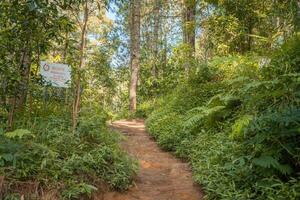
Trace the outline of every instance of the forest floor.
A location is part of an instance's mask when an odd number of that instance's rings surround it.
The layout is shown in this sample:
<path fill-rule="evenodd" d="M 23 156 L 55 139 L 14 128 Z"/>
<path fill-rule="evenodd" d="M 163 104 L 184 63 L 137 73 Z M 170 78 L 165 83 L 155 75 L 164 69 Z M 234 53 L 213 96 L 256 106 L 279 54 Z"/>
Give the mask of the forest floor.
<path fill-rule="evenodd" d="M 187 163 L 184 163 L 180 160 L 176 158 L 171 154 L 160 149 L 156 143 L 145 130 L 145 126 L 143 121 L 136 120 L 130 121 L 121 120 L 112 123 L 112 127 L 124 134 L 127 138 L 122 145 L 127 152 L 138 160 L 140 168 L 138 173 L 134 181 L 134 185 L 126 193 L 110 192 L 105 194 L 98 200 L 176 200 L 202 200 L 203 195 L 199 186 L 193 183 L 191 171 Z"/>

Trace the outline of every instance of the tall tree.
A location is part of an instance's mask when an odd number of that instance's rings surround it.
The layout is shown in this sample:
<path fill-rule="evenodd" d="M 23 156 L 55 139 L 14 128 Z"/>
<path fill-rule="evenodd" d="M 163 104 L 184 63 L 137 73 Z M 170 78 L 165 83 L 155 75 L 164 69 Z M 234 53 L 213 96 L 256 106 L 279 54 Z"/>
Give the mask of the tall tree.
<path fill-rule="evenodd" d="M 154 63 L 152 67 L 152 73 L 154 77 L 157 77 L 157 68 L 159 57 L 158 59 L 159 49 L 159 37 L 160 19 L 160 14 L 161 0 L 154 0 L 154 9 L 153 7 L 154 21 L 153 38 L 153 51 Z"/>
<path fill-rule="evenodd" d="M 78 72 L 78 76 L 76 81 L 75 96 L 73 104 L 72 120 L 73 122 L 73 133 L 75 130 L 77 125 L 78 119 L 78 115 L 80 108 L 80 102 L 82 86 L 81 85 L 82 73 L 85 63 L 85 50 L 86 42 L 87 28 L 89 16 L 89 13 L 88 0 L 85 0 L 83 3 L 83 7 L 84 11 L 82 24 L 81 29 L 81 35 L 80 52 Z"/>
<path fill-rule="evenodd" d="M 196 0 L 183 0 L 182 12 L 183 32 L 183 43 L 188 47 L 187 50 L 187 58 L 185 64 L 184 62 L 184 66 L 186 74 L 188 74 L 190 66 L 191 66 L 191 59 L 194 58 L 195 54 L 195 31 L 196 23 L 195 19 L 196 13 Z"/>
<path fill-rule="evenodd" d="M 196 12 L 196 0 L 183 0 L 183 5 L 182 9 L 183 15 L 183 41 L 186 45 L 187 43 L 191 49 L 191 54 L 194 55 L 195 51 L 195 30 L 196 24 L 195 20 Z"/>
<path fill-rule="evenodd" d="M 131 56 L 130 60 L 131 76 L 129 93 L 130 99 L 130 109 L 131 113 L 136 111 L 137 101 L 137 88 L 139 72 L 140 64 L 140 14 L 141 4 L 140 0 L 131 0 L 130 5 L 130 11 L 131 11 L 130 15 L 131 19 L 130 28 L 130 46 Z"/>

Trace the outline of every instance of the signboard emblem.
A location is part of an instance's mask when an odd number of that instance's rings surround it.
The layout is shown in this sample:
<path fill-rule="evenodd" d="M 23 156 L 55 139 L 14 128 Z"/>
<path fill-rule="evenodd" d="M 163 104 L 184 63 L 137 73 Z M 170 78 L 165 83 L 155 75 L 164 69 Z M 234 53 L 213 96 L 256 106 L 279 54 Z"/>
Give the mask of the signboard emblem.
<path fill-rule="evenodd" d="M 50 69 L 49 65 L 47 63 L 43 65 L 44 72 L 45 71 L 49 71 Z"/>

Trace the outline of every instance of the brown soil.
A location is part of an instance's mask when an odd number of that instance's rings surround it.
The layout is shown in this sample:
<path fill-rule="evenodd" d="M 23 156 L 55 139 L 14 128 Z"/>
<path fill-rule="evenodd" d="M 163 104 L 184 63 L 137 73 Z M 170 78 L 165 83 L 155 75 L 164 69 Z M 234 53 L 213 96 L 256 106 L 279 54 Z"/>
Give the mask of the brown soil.
<path fill-rule="evenodd" d="M 146 132 L 144 122 L 142 121 L 129 121 L 121 120 L 113 123 L 112 127 L 118 130 L 127 136 L 127 140 L 122 144 L 129 154 L 136 158 L 139 162 L 140 168 L 136 178 L 134 186 L 124 193 L 112 192 L 107 193 L 102 196 L 101 199 L 108 200 L 201 200 L 203 196 L 200 187 L 193 183 L 191 172 L 188 165 L 175 157 L 169 153 L 162 151 Z"/>

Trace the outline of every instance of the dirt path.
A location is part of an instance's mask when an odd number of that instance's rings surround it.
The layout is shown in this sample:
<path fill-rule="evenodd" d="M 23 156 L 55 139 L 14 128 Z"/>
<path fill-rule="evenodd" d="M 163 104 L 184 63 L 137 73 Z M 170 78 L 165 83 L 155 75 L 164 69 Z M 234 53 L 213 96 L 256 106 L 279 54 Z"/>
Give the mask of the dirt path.
<path fill-rule="evenodd" d="M 169 153 L 162 151 L 146 132 L 144 124 L 142 121 L 126 121 L 123 120 L 114 122 L 112 126 L 127 136 L 127 140 L 123 144 L 125 149 L 133 156 L 138 159 L 140 165 L 140 169 L 135 180 L 135 186 L 125 193 L 119 193 L 113 192 L 105 194 L 103 199 L 106 200 L 198 200 L 202 199 L 202 194 L 200 188 L 193 183 L 190 170 L 187 164 L 177 159 Z"/>

